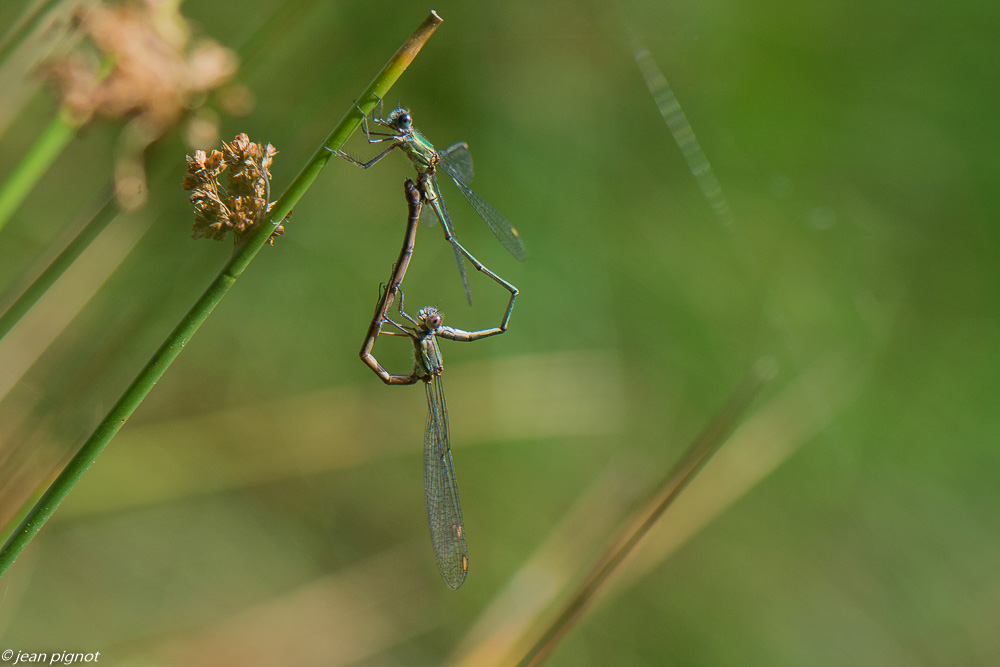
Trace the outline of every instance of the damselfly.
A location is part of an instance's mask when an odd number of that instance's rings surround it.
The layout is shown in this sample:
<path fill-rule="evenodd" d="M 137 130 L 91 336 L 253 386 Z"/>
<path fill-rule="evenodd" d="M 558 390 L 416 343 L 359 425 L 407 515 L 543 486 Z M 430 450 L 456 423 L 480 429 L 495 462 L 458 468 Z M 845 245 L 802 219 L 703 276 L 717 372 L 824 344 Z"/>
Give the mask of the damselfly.
<path fill-rule="evenodd" d="M 453 589 L 462 585 L 468 570 L 468 555 L 465 531 L 451 452 L 447 409 L 442 381 L 443 362 L 437 338 L 461 341 L 471 341 L 503 333 L 506 329 L 517 292 L 516 288 L 488 272 L 499 284 L 510 287 L 511 297 L 500 325 L 489 329 L 469 331 L 444 326 L 442 314 L 434 307 L 422 308 L 415 319 L 403 311 L 403 296 L 400 289 L 415 243 L 417 223 L 424 198 L 413 181 L 408 179 L 404 185 L 409 211 L 409 217 L 403 244 L 398 259 L 382 292 L 360 354 L 363 361 L 387 384 L 414 384 L 418 381 L 424 381 L 428 406 L 424 443 L 425 499 L 431 537 L 439 570 L 445 583 Z M 372 353 L 375 342 L 380 333 L 411 338 L 414 346 L 414 368 L 409 374 L 392 374 L 382 367 Z M 388 310 L 398 296 L 398 313 L 413 326 L 396 323 L 388 317 Z M 381 331 L 385 323 L 390 324 L 396 331 Z"/>
<path fill-rule="evenodd" d="M 436 177 L 438 166 L 450 176 L 458 188 L 505 248 L 516 258 L 523 261 L 525 257 L 524 246 L 516 229 L 498 212 L 467 185 L 473 178 L 472 158 L 467 145 L 463 142 L 455 144 L 444 150 L 438 152 L 429 141 L 413 127 L 411 115 L 407 109 L 397 108 L 385 118 L 381 118 L 381 100 L 378 101 L 379 113 L 371 117 L 373 123 L 390 131 L 386 132 L 370 131 L 366 114 L 362 116 L 363 129 L 370 145 L 389 141 L 389 146 L 373 158 L 365 162 L 357 159 L 341 150 L 336 153 L 356 166 L 368 169 L 396 148 L 402 149 L 415 167 L 422 199 L 431 207 L 442 226 L 445 238 L 453 247 L 467 298 L 471 304 L 471 294 L 462 256 L 466 257 L 476 269 L 489 274 L 509 290 L 510 285 L 491 272 L 459 243 L 454 234 L 453 226 Z"/>

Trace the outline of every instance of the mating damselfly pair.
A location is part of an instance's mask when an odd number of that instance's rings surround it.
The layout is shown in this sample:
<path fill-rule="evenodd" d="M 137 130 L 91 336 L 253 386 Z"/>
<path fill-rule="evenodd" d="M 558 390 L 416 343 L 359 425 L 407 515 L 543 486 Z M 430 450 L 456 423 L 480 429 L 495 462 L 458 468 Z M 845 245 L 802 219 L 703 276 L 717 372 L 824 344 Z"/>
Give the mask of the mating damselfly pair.
<path fill-rule="evenodd" d="M 341 151 L 337 155 L 366 170 L 398 147 L 404 151 L 417 171 L 417 182 L 407 179 L 403 186 L 409 212 L 403 244 L 388 281 L 380 291 L 379 300 L 360 353 L 362 360 L 387 384 L 413 384 L 424 381 L 428 407 L 424 441 L 425 499 L 431 537 L 440 574 L 448 587 L 457 588 L 465 581 L 469 563 L 465 530 L 451 455 L 447 408 L 441 377 L 444 365 L 437 339 L 473 341 L 505 332 L 519 290 L 486 267 L 458 242 L 436 176 L 438 167 L 448 174 L 465 197 L 505 247 L 518 259 L 524 259 L 524 246 L 515 228 L 467 185 L 473 175 L 471 155 L 465 143 L 456 144 L 443 151 L 436 151 L 427 139 L 413 128 L 409 111 L 401 108 L 393 111 L 385 118 L 374 116 L 371 121 L 389 132 L 370 131 L 368 117 L 362 112 L 363 130 L 370 144 L 389 142 L 389 146 L 369 161 L 363 162 Z M 420 310 L 415 319 L 404 311 L 401 287 L 415 245 L 417 225 L 424 204 L 429 205 L 443 228 L 445 239 L 452 244 L 467 297 L 471 304 L 471 295 L 463 258 L 511 294 L 499 326 L 488 329 L 467 331 L 443 325 L 443 317 L 436 307 L 429 306 Z M 393 374 L 386 370 L 372 354 L 376 339 L 381 334 L 409 337 L 414 347 L 414 366 L 409 374 Z M 388 312 L 398 297 L 398 315 L 410 324 L 393 321 Z M 394 330 L 382 331 L 389 324 Z"/>

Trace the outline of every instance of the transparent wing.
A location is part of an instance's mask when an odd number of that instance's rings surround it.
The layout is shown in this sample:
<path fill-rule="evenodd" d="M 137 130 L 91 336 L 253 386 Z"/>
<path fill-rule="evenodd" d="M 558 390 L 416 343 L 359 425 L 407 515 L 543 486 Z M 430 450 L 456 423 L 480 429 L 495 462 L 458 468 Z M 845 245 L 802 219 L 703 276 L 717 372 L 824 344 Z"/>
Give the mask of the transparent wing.
<path fill-rule="evenodd" d="M 438 153 L 439 161 L 443 164 L 446 171 L 453 177 L 467 184 L 473 180 L 473 168 L 472 157 L 467 144 L 464 142 L 460 142 L 449 147 Z"/>
<path fill-rule="evenodd" d="M 421 223 L 426 227 L 433 227 L 435 223 L 435 217 L 441 217 L 437 215 L 425 215 L 423 211 L 421 211 Z M 433 209 L 433 204 L 431 206 Z"/>
<path fill-rule="evenodd" d="M 452 179 L 477 213 L 481 217 L 504 247 L 517 259 L 523 261 L 525 257 L 525 249 L 517 231 L 501 214 L 466 185 L 462 178 L 461 169 L 456 169 L 450 161 L 442 160 L 438 163 Z M 471 155 L 467 166 L 471 173 Z M 467 147 L 464 152 L 468 153 Z"/>
<path fill-rule="evenodd" d="M 471 293 L 467 275 L 462 254 L 456 244 L 453 228 L 448 211 L 441 193 L 440 187 L 435 176 L 431 173 L 429 176 L 434 190 L 435 198 L 427 200 L 442 226 L 452 240 L 452 244 L 458 268 L 466 295 L 469 303 L 471 306 Z"/>
<path fill-rule="evenodd" d="M 425 437 L 424 461 L 425 467 L 425 496 L 430 532 L 437 563 L 442 578 L 449 587 L 456 589 L 464 582 L 468 569 L 468 554 L 464 527 L 455 474 L 451 457 L 447 410 L 440 375 L 436 375 L 430 382 L 425 383 L 428 403 L 428 413 Z"/>

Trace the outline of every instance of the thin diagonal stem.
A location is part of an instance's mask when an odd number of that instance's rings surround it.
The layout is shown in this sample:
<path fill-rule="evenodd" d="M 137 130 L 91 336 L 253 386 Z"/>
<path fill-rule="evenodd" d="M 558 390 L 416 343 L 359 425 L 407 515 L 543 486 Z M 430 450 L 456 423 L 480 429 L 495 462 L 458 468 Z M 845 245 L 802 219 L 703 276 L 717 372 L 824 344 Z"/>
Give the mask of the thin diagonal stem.
<path fill-rule="evenodd" d="M 88 119 L 77 117 L 65 104 L 28 152 L 0 187 L 0 230 L 4 227 L 10 218 L 52 164 Z M 110 57 L 105 57 L 96 76 L 96 81 L 102 81 L 112 71 L 114 60 Z"/>
<path fill-rule="evenodd" d="M 519 663 L 519 667 L 531 667 L 540 665 L 580 618 L 594 596 L 611 575 L 640 542 L 666 510 L 727 439 L 765 383 L 771 378 L 771 371 L 762 364 L 758 364 L 686 452 L 657 487 L 652 497 L 636 515 L 642 517 L 639 522 L 632 521 L 612 546 L 580 585 L 575 593 Z"/>
<path fill-rule="evenodd" d="M 11 305 L 0 317 L 0 341 L 4 338 L 17 323 L 75 261 L 117 214 L 119 210 L 112 196 L 108 195 L 100 209 L 66 247 Z"/>
<path fill-rule="evenodd" d="M 45 523 L 109 442 L 120 429 L 267 241 L 278 222 L 284 218 L 303 195 L 336 149 L 341 147 L 360 123 L 360 112 L 353 107 L 336 126 L 324 143 L 276 202 L 267 218 L 238 245 L 229 261 L 168 336 L 72 459 L 24 518 L 0 551 L 0 577 L 4 574 L 20 553 Z M 364 92 L 361 99 L 375 104 L 374 95 L 383 96 L 392 86 L 436 29 L 442 20 L 433 11 L 389 61 Z"/>
<path fill-rule="evenodd" d="M 76 134 L 79 125 L 68 112 L 63 111 L 56 116 L 31 148 L 29 153 L 24 157 L 0 188 L 0 230 L 4 227 L 12 215 L 31 191 L 34 186 Z"/>

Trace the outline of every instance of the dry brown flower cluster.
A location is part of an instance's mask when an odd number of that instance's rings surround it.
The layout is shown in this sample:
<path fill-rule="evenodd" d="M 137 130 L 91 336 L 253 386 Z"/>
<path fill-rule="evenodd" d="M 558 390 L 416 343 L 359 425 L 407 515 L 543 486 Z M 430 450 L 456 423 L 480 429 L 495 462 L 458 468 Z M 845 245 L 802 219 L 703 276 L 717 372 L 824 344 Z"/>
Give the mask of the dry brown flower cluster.
<path fill-rule="evenodd" d="M 187 174 L 183 180 L 184 189 L 193 191 L 189 199 L 195 207 L 196 217 L 193 229 L 193 238 L 221 239 L 233 231 L 237 243 L 264 218 L 274 204 L 269 201 L 270 167 L 278 151 L 270 144 L 262 145 L 252 142 L 246 134 L 240 134 L 231 142 L 223 143 L 222 151 L 213 150 L 210 154 L 198 149 L 193 156 L 187 156 Z M 283 235 L 284 229 L 279 225 L 268 240 L 273 244 L 274 237 Z M 221 185 L 219 178 L 226 171 L 226 186 Z"/>
<path fill-rule="evenodd" d="M 162 128 L 173 124 L 184 110 L 189 98 L 220 86 L 235 74 L 237 67 L 235 54 L 211 40 L 204 39 L 191 43 L 191 34 L 175 3 L 146 0 L 140 3 L 111 6 L 97 5 L 78 17 L 80 25 L 100 52 L 113 60 L 113 68 L 104 78 L 100 77 L 95 65 L 77 51 L 49 68 L 51 76 L 60 85 L 65 103 L 81 117 L 88 117 L 94 113 L 110 116 L 141 115 L 151 124 Z"/>
<path fill-rule="evenodd" d="M 237 72 L 237 60 L 233 52 L 208 39 L 194 39 L 177 3 L 160 0 L 138 0 L 131 3 L 110 6 L 99 4 L 81 10 L 76 20 L 90 41 L 47 66 L 48 77 L 59 87 L 63 104 L 82 125 L 95 114 L 129 119 L 118 143 L 115 172 L 116 189 L 120 204 L 131 210 L 145 202 L 146 181 L 143 154 L 146 148 L 203 101 L 206 93 L 225 84 Z"/>

